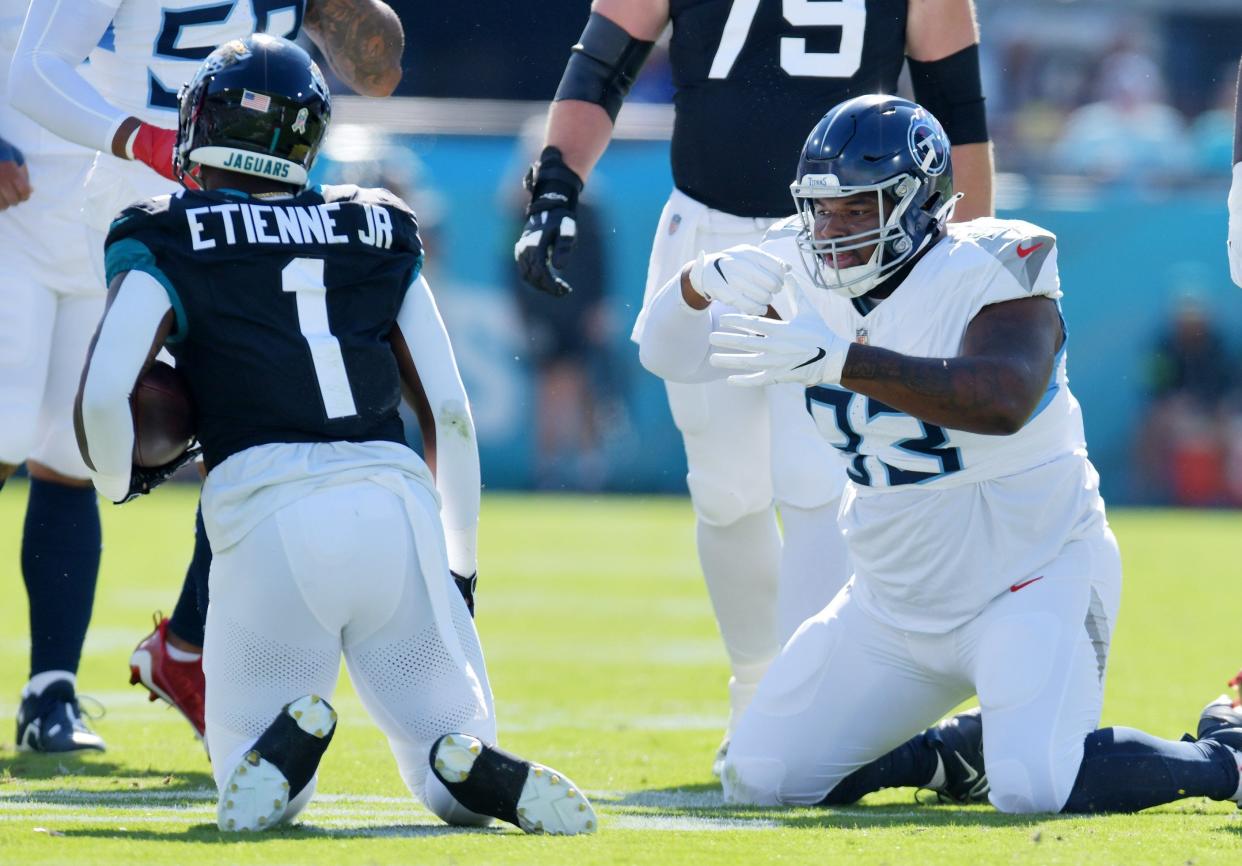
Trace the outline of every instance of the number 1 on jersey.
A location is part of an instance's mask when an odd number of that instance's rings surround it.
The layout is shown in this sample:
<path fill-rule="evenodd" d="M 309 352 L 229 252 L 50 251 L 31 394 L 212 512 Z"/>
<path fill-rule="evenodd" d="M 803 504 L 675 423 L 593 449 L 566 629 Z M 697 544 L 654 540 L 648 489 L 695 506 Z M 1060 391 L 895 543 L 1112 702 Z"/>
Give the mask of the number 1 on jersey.
<path fill-rule="evenodd" d="M 322 259 L 294 258 L 282 271 L 282 290 L 295 293 L 299 328 L 309 347 L 316 376 L 327 416 L 330 420 L 358 415 L 346 370 L 339 341 L 330 331 L 324 280 L 324 263 Z"/>

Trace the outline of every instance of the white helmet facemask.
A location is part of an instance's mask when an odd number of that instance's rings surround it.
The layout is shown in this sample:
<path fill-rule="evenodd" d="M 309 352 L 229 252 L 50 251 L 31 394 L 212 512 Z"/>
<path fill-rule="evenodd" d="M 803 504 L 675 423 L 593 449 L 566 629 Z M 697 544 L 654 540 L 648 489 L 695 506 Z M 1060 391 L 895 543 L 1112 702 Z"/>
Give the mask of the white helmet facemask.
<path fill-rule="evenodd" d="M 842 186 L 835 174 L 807 175 L 790 186 L 802 224 L 797 241 L 804 265 L 813 283 L 818 287 L 838 292 L 850 298 L 859 297 L 870 291 L 918 251 L 901 221 L 920 189 L 919 181 L 907 174 L 901 174 L 876 184 L 861 186 Z M 815 236 L 815 203 L 817 199 L 850 197 L 870 192 L 877 197 L 878 223 L 875 229 L 835 238 L 821 239 Z M 874 251 L 867 261 L 858 265 L 838 268 L 832 265 L 840 254 L 857 251 L 873 246 Z M 924 237 L 921 247 L 930 241 L 931 234 Z"/>

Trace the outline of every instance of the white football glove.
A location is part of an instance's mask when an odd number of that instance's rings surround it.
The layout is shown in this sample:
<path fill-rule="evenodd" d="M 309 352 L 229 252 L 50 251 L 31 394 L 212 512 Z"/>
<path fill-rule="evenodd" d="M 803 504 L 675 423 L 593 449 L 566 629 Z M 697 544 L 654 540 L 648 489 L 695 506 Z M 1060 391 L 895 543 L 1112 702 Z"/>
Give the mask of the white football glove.
<path fill-rule="evenodd" d="M 717 300 L 741 312 L 757 316 L 765 313 L 773 296 L 780 292 L 786 275 L 790 269 L 788 264 L 752 245 L 738 245 L 714 254 L 700 253 L 689 273 L 689 280 L 693 289 L 708 301 Z"/>
<path fill-rule="evenodd" d="M 722 326 L 729 329 L 710 333 L 710 343 L 715 349 L 710 356 L 710 363 L 717 368 L 742 371 L 727 378 L 730 384 L 742 386 L 759 386 L 775 383 L 798 383 L 808 387 L 823 384 L 839 384 L 850 342 L 838 336 L 815 314 L 804 314 L 787 321 L 737 314 L 726 314 L 719 319 Z"/>

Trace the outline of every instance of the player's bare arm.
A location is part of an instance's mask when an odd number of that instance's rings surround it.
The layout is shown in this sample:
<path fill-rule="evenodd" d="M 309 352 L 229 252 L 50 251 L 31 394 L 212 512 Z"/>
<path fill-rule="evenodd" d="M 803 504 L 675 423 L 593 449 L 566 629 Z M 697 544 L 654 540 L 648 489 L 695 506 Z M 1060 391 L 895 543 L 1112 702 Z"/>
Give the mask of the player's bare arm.
<path fill-rule="evenodd" d="M 955 186 L 964 196 L 957 206 L 954 219 L 960 221 L 994 215 L 993 188 L 994 167 L 991 143 L 987 139 L 977 52 L 979 33 L 972 0 L 909 0 L 906 44 L 917 101 L 929 109 L 945 126 L 953 143 Z"/>
<path fill-rule="evenodd" d="M 527 221 L 513 251 L 520 275 L 527 284 L 554 296 L 566 295 L 573 289 L 559 272 L 566 265 L 576 240 L 576 205 L 585 180 L 607 146 L 619 110 L 661 30 L 668 23 L 668 0 L 596 0 L 578 42 L 573 47 L 549 113 L 545 146 L 523 182 L 531 197 L 526 210 Z"/>
<path fill-rule="evenodd" d="M 585 181 L 609 143 L 613 129 L 613 119 L 602 105 L 585 100 L 568 98 L 555 101 L 550 108 L 545 144 L 561 149 L 565 163 Z M 655 42 L 669 22 L 668 0 L 594 0 L 591 14 L 601 16 L 622 29 L 637 41 Z"/>
<path fill-rule="evenodd" d="M 379 0 L 308 0 L 303 25 L 306 33 L 321 50 L 335 73 L 354 90 L 363 95 L 375 97 L 389 96 L 402 78 L 401 59 L 404 46 L 404 37 L 401 21 L 389 5 Z"/>
<path fill-rule="evenodd" d="M 1048 384 L 1056 354 L 1064 337 L 1059 311 L 1054 300 L 1040 296 L 988 305 L 975 316 L 965 334 L 961 356 L 953 358 L 919 358 L 868 345 L 852 344 L 847 354 L 840 385 L 858 393 L 874 397 L 903 412 L 930 423 L 976 433 L 1006 435 L 1018 431 L 1031 416 Z"/>

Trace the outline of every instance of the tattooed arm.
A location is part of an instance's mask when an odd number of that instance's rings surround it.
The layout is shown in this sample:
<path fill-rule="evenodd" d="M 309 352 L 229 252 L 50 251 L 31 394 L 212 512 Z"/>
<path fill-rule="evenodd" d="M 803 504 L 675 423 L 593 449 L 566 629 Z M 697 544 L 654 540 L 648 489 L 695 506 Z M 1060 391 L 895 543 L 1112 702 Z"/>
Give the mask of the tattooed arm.
<path fill-rule="evenodd" d="M 850 390 L 873 397 L 912 416 L 934 424 L 975 433 L 1005 435 L 1017 432 L 1030 418 L 1047 387 L 1057 352 L 1064 337 L 1057 304 L 1046 296 L 1008 301 L 984 307 L 967 327 L 961 355 L 953 358 L 918 358 L 867 345 L 851 344 L 842 373 L 841 385 Z"/>
<path fill-rule="evenodd" d="M 401 59 L 404 46 L 404 36 L 400 18 L 383 0 L 308 0 L 303 24 L 305 32 L 323 53 L 336 75 L 358 93 L 368 96 L 388 96 L 394 91 L 402 76 Z"/>

